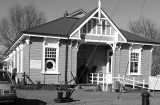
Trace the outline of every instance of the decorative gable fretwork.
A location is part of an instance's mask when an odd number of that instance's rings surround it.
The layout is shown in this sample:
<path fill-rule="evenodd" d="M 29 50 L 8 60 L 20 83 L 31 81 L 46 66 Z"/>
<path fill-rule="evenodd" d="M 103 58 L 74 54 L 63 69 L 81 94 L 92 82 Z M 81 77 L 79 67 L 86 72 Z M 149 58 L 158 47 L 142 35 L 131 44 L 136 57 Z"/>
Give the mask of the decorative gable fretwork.
<path fill-rule="evenodd" d="M 114 26 L 111 26 L 109 22 L 106 20 L 102 20 L 101 24 L 99 26 L 98 21 L 98 20 L 93 18 L 87 22 L 81 29 L 81 33 L 84 34 L 100 35 L 114 35 L 116 31 L 115 30 L 113 27 Z"/>
<path fill-rule="evenodd" d="M 100 1 L 97 9 L 95 9 L 87 14 L 82 18 L 80 18 L 77 22 L 77 23 L 73 29 L 75 30 L 70 34 L 70 39 L 74 39 L 86 41 L 97 42 L 107 42 L 111 43 L 118 42 L 125 42 L 127 41 L 126 38 L 125 38 L 117 27 L 108 16 L 102 9 L 101 6 L 101 5 Z"/>

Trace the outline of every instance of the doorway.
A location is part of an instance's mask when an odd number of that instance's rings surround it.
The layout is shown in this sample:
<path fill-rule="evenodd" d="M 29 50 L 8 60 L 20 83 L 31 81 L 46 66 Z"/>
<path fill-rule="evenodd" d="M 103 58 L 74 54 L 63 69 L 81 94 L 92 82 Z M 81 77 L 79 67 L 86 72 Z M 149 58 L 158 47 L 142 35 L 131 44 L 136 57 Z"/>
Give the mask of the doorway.
<path fill-rule="evenodd" d="M 87 69 L 83 72 L 84 69 L 86 65 L 86 52 L 85 51 L 78 51 L 78 55 L 77 55 L 77 69 L 78 69 L 78 72 L 77 72 L 77 80 L 80 80 L 78 81 L 78 84 L 87 83 L 86 79 L 87 80 L 86 77 L 88 77 L 86 76 Z M 81 78 L 80 78 L 81 75 Z M 82 74 L 82 73 L 84 73 Z M 80 79 L 79 78 L 80 78 Z"/>

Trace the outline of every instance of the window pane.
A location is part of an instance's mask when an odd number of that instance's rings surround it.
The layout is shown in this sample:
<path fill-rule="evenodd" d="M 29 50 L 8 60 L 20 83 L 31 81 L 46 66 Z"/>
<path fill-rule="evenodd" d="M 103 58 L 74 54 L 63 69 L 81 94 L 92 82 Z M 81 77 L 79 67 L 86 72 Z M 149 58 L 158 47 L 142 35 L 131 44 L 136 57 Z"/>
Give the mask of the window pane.
<path fill-rule="evenodd" d="M 47 48 L 46 46 L 45 51 L 45 70 L 48 71 L 52 71 L 56 70 L 56 48 Z"/>
<path fill-rule="evenodd" d="M 131 62 L 130 67 L 130 72 L 133 73 L 138 73 L 138 62 Z"/>
<path fill-rule="evenodd" d="M 131 56 L 130 61 L 130 73 L 138 73 L 138 68 L 139 64 L 138 66 L 139 58 L 139 53 L 133 53 L 132 51 L 130 58 Z"/>

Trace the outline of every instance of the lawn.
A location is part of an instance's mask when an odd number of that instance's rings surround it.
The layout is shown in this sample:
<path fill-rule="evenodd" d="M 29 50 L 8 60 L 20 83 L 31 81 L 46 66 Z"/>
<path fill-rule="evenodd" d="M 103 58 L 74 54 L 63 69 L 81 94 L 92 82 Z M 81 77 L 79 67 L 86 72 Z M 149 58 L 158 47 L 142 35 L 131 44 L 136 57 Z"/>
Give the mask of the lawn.
<path fill-rule="evenodd" d="M 57 98 L 57 91 L 53 91 L 37 90 L 17 90 L 17 97 L 18 95 L 17 105 L 67 105 L 65 104 L 70 105 L 70 104 L 73 105 L 141 105 L 141 102 L 142 98 L 141 93 L 122 93 L 119 100 L 117 98 L 119 94 L 120 93 L 111 92 L 113 93 L 107 92 L 97 91 L 93 92 L 81 90 L 77 90 L 72 94 L 71 98 L 73 98 L 74 102 L 66 103 L 55 103 L 54 100 L 55 99 Z M 160 92 L 155 92 L 153 95 L 153 97 L 150 97 L 150 105 L 159 105 L 160 101 Z M 65 94 L 64 95 L 65 97 Z"/>

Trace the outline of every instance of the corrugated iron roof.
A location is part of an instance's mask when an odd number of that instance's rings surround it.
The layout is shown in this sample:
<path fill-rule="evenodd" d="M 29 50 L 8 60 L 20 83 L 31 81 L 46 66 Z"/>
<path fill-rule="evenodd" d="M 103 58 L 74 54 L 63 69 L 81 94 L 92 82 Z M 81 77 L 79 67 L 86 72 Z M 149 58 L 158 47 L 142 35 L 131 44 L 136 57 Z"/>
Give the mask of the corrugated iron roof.
<path fill-rule="evenodd" d="M 122 34 L 127 40 L 127 42 L 132 42 L 143 43 L 156 44 L 160 44 L 160 43 L 154 40 L 147 38 L 146 37 L 135 34 L 121 29 L 119 29 Z"/>
<path fill-rule="evenodd" d="M 66 38 L 68 34 L 74 25 L 77 21 L 79 19 L 75 18 L 62 18 L 64 17 L 58 19 L 44 24 L 30 29 L 25 31 L 22 32 L 24 33 L 28 33 L 35 34 L 44 35 L 42 36 L 47 35 L 51 35 L 66 36 Z"/>
<path fill-rule="evenodd" d="M 67 37 L 76 29 L 90 16 L 92 15 L 92 13 L 98 9 L 96 8 L 94 9 L 83 17 L 79 19 L 77 18 L 63 18 L 63 17 L 58 19 L 44 24 L 33 28 L 25 31 L 22 33 L 29 33 L 34 34 L 43 35 L 43 36 L 47 34 L 48 35 L 50 35 L 55 36 L 55 35 L 59 36 L 63 36 Z M 120 29 L 119 29 L 120 31 L 127 40 L 127 42 L 132 42 L 143 43 L 156 44 L 160 44 L 160 43 L 154 40 L 146 38 L 147 37 L 143 37 L 139 35 L 137 35 L 133 33 Z"/>

